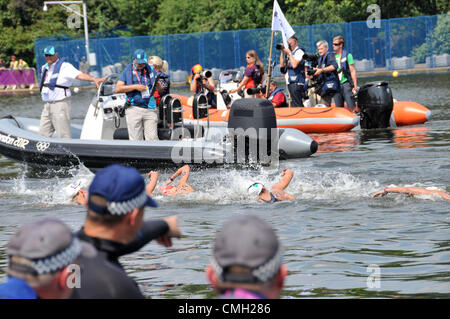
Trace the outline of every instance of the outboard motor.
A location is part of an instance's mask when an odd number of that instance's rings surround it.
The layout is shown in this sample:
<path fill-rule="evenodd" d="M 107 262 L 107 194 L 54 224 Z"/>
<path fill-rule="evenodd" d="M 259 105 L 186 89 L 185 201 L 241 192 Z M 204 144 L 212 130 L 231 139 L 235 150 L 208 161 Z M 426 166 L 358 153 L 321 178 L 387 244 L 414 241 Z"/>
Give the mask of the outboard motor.
<path fill-rule="evenodd" d="M 387 83 L 383 81 L 381 82 L 373 82 L 366 84 L 359 89 L 358 96 L 358 106 L 360 110 L 360 125 L 362 129 L 383 128 L 389 127 L 390 123 L 389 123 L 393 107 L 393 101 L 392 92 Z"/>
<path fill-rule="evenodd" d="M 235 152 L 235 159 L 239 162 L 244 160 L 240 158 L 242 154 L 242 147 L 245 145 L 245 162 L 249 160 L 264 162 L 271 153 L 272 142 L 276 143 L 278 148 L 278 134 L 276 120 L 276 115 L 272 103 L 265 99 L 247 98 L 237 100 L 234 102 L 229 114 L 228 125 L 229 134 L 232 139 Z"/>
<path fill-rule="evenodd" d="M 178 98 L 174 98 L 168 94 L 163 97 L 160 104 L 159 111 L 159 119 L 162 123 L 162 127 L 158 127 L 158 136 L 160 140 L 178 139 L 180 137 L 175 135 L 176 125 L 181 123 L 181 129 L 184 133 L 183 122 L 183 114 L 182 103 Z"/>
<path fill-rule="evenodd" d="M 209 111 L 210 105 L 208 105 L 208 99 L 206 95 L 202 93 L 200 93 L 196 95 L 195 94 L 192 109 L 192 114 L 194 119 L 197 119 L 197 124 L 194 131 L 194 137 L 196 140 L 199 136 L 201 132 L 200 126 L 199 119 L 206 118 L 207 118 L 207 126 L 208 130 L 206 131 L 209 131 L 209 124 L 210 126 L 209 117 Z"/>

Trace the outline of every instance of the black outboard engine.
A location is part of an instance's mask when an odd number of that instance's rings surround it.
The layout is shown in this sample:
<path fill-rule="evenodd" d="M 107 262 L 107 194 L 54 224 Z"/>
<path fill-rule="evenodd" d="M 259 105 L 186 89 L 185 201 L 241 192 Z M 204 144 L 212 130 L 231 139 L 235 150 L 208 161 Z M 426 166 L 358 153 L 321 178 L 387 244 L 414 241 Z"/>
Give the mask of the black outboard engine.
<path fill-rule="evenodd" d="M 228 122 L 228 128 L 230 135 L 233 139 L 235 154 L 235 159 L 238 162 L 258 161 L 263 163 L 266 162 L 271 154 L 272 143 L 277 143 L 272 146 L 278 147 L 278 134 L 276 120 L 276 115 L 272 103 L 266 99 L 250 98 L 236 100 L 230 110 Z M 244 154 L 242 149 L 245 145 Z M 241 156 L 245 154 L 245 159 Z"/>
<path fill-rule="evenodd" d="M 392 92 L 387 83 L 383 81 L 381 82 L 373 82 L 366 84 L 359 89 L 358 96 L 358 106 L 360 110 L 360 125 L 362 129 L 383 128 L 389 127 L 391 114 L 393 109 L 393 101 Z"/>

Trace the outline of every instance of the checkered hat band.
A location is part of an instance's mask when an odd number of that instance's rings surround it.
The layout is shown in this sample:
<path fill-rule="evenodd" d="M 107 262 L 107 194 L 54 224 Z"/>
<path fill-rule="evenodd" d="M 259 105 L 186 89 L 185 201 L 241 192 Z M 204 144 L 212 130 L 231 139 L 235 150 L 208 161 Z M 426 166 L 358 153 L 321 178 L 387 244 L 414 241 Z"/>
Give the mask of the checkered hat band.
<path fill-rule="evenodd" d="M 127 201 L 119 202 L 109 202 L 107 206 L 108 211 L 113 215 L 125 215 L 131 212 L 133 209 L 138 208 L 145 206 L 145 205 L 147 201 L 147 196 L 145 188 L 144 188 L 143 192 L 134 198 Z"/>
<path fill-rule="evenodd" d="M 80 241 L 78 238 L 74 238 L 71 245 L 63 251 L 58 254 L 54 256 L 43 259 L 35 260 L 32 261 L 32 266 L 35 270 L 38 275 L 52 273 L 67 266 L 73 262 L 80 255 L 82 250 Z"/>
<path fill-rule="evenodd" d="M 251 274 L 261 282 L 265 282 L 274 277 L 280 268 L 282 264 L 284 250 L 280 244 L 276 253 L 269 261 L 262 265 L 254 269 Z M 224 269 L 217 262 L 213 256 L 211 259 L 211 264 L 214 270 L 218 277 L 223 279 Z"/>

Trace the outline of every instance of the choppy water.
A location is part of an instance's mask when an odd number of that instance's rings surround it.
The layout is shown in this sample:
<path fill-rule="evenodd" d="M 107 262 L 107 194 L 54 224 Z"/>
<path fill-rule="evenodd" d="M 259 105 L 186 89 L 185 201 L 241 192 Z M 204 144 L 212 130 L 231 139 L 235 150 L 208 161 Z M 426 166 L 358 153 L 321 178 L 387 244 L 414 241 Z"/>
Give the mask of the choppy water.
<path fill-rule="evenodd" d="M 155 197 L 161 204 L 157 210 L 146 209 L 146 219 L 177 215 L 185 238 L 176 241 L 170 250 L 151 242 L 142 250 L 122 259 L 126 269 L 138 282 L 143 292 L 153 298 L 203 298 L 212 296 L 212 291 L 203 272 L 208 262 L 215 234 L 222 224 L 233 216 L 244 214 L 256 214 L 268 221 L 276 230 L 286 250 L 285 259 L 289 272 L 283 298 L 346 297 L 450 297 L 450 203 L 434 197 L 411 197 L 399 194 L 391 194 L 383 198 L 373 199 L 370 195 L 386 186 L 408 186 L 435 187 L 450 191 L 450 83 L 450 72 L 437 74 L 401 75 L 397 78 L 376 77 L 359 79 L 361 83 L 387 78 L 394 93 L 394 99 L 418 101 L 432 110 L 434 118 L 426 124 L 393 129 L 311 135 L 320 143 L 319 152 L 309 158 L 282 162 L 279 170 L 227 170 L 216 168 L 192 172 L 189 182 L 198 192 L 175 198 Z M 88 178 L 93 174 L 86 168 L 73 169 L 70 176 L 55 174 L 49 178 L 33 178 L 27 168 L 0 156 L 0 283 L 6 279 L 4 269 L 6 265 L 5 248 L 10 236 L 23 224 L 44 217 L 58 217 L 76 230 L 84 223 L 85 210 L 80 206 L 69 205 L 63 192 L 63 187 L 81 177 Z M 279 174 L 283 168 L 293 169 L 295 175 L 287 191 L 295 196 L 297 200 L 269 205 L 262 205 L 249 198 L 244 191 L 247 184 L 255 180 L 270 185 L 278 180 Z M 0 116 L 11 114 L 19 116 L 39 118 L 42 106 L 39 96 L 0 96 Z M 94 91 L 82 91 L 73 97 L 73 121 L 81 123 Z M 367 286 L 368 277 L 373 269 L 378 266 L 381 275 L 379 288 Z M 186 88 L 173 88 L 178 93 L 187 94 Z M 160 181 L 169 176 L 170 172 L 162 172 Z"/>

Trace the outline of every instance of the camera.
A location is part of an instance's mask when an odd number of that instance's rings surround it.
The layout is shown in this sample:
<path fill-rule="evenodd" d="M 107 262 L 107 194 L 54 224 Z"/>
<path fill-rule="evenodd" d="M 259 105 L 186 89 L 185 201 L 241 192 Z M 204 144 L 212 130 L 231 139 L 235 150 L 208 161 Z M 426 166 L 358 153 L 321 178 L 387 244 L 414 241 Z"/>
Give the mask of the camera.
<path fill-rule="evenodd" d="M 282 50 L 284 47 L 285 46 L 281 43 L 277 43 L 279 44 L 275 44 L 277 45 L 275 46 L 277 50 Z"/>
<path fill-rule="evenodd" d="M 206 70 L 202 72 L 201 71 L 200 75 L 205 78 L 209 78 L 212 77 L 212 72 L 208 70 Z"/>
<path fill-rule="evenodd" d="M 310 64 L 306 66 L 315 67 L 318 65 L 319 56 L 318 54 L 304 53 L 303 58 L 306 61 L 305 65 L 306 63 Z"/>
<path fill-rule="evenodd" d="M 318 54 L 314 54 L 306 53 L 303 55 L 303 59 L 307 62 L 305 62 L 305 66 L 309 69 L 307 69 L 307 73 L 309 76 L 313 76 L 315 72 L 313 69 L 313 68 L 318 66 L 318 62 L 319 58 Z"/>
<path fill-rule="evenodd" d="M 260 93 L 264 93 L 266 92 L 266 88 L 264 85 L 263 87 L 251 88 L 247 89 L 247 94 L 250 95 L 254 95 Z"/>

